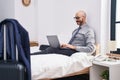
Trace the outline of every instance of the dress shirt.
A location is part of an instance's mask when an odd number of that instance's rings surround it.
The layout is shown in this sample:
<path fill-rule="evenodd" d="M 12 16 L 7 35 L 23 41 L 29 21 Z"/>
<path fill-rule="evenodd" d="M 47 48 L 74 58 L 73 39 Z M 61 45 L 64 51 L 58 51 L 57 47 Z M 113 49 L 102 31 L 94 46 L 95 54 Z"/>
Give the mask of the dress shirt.
<path fill-rule="evenodd" d="M 76 51 L 84 52 L 91 53 L 95 52 L 95 33 L 93 29 L 86 24 L 83 24 L 81 27 L 81 28 L 77 34 L 75 35 L 74 39 L 71 43 L 71 45 L 76 46 Z M 74 37 L 74 35 L 78 29 L 78 28 L 74 30 L 72 34 Z"/>
<path fill-rule="evenodd" d="M 75 37 L 78 33 L 81 28 L 79 25 L 79 28 L 75 30 L 74 34 L 72 36 L 71 41 L 70 39 L 69 43 L 70 45 L 73 41 Z"/>

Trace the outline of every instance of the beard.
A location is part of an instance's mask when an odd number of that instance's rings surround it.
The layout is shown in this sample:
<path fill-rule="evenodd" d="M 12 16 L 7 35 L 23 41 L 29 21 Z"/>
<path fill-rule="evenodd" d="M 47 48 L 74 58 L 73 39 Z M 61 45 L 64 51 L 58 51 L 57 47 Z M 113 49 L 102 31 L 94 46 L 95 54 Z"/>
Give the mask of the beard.
<path fill-rule="evenodd" d="M 77 21 L 75 22 L 79 25 L 82 25 L 84 23 L 83 20 L 79 20 L 81 21 Z"/>

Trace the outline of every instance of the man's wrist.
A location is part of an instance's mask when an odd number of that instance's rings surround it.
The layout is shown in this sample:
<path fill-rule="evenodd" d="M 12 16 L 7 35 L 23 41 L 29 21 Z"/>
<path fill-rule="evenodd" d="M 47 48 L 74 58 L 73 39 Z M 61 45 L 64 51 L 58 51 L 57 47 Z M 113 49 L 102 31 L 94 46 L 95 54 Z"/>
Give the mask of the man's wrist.
<path fill-rule="evenodd" d="M 73 46 L 72 49 L 76 50 L 76 46 Z"/>

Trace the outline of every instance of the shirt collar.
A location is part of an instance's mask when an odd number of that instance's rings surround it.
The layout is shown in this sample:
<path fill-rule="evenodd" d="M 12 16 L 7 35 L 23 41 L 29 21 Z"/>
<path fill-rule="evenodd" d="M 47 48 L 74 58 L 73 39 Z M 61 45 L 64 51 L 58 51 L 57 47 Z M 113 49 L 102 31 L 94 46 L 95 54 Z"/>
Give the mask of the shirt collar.
<path fill-rule="evenodd" d="M 87 23 L 84 24 L 80 26 L 81 28 L 81 29 L 85 27 L 86 25 L 87 27 Z"/>

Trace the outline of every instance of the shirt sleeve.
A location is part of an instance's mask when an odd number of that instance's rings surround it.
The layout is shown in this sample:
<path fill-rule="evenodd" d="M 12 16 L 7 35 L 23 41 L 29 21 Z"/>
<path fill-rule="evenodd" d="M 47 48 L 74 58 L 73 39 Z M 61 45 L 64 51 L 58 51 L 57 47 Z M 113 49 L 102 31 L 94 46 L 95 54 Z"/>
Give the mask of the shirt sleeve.
<path fill-rule="evenodd" d="M 91 29 L 89 30 L 85 33 L 85 36 L 86 46 L 76 46 L 76 51 L 85 52 L 90 53 L 94 53 L 96 48 L 95 45 L 95 34 L 93 30 Z"/>

